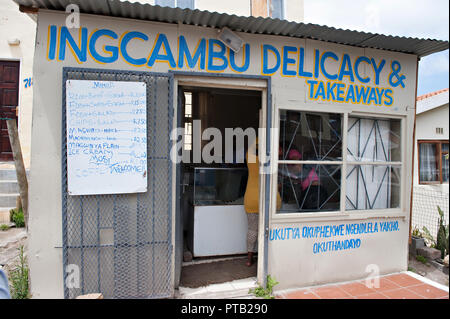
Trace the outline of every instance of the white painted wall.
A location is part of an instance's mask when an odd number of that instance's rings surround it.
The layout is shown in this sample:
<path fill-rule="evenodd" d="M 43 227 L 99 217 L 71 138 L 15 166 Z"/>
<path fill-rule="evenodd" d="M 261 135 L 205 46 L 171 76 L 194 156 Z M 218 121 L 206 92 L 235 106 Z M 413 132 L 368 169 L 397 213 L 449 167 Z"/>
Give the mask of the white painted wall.
<path fill-rule="evenodd" d="M 417 58 L 413 55 L 339 45 L 317 41 L 284 37 L 238 33 L 250 46 L 252 54 L 250 67 L 245 74 L 261 75 L 261 43 L 271 44 L 280 49 L 286 45 L 305 48 L 305 70 L 311 70 L 314 63 L 314 49 L 331 50 L 340 56 L 345 53 L 349 54 L 352 60 L 363 55 L 377 59 L 385 58 L 387 67 L 393 59 L 401 62 L 406 88 L 393 87 L 394 105 L 390 107 L 331 102 L 315 101 L 308 98 L 308 87 L 304 78 L 283 76 L 278 72 L 272 75 L 271 90 L 274 108 L 272 116 L 276 119 L 278 108 L 289 108 L 302 110 L 356 112 L 360 114 L 396 117 L 403 120 L 402 178 L 401 208 L 392 210 L 363 211 L 346 213 L 277 215 L 273 207 L 270 213 L 270 228 L 302 227 L 369 222 L 397 222 L 399 229 L 393 232 L 361 235 L 361 247 L 353 250 L 316 254 L 312 253 L 313 245 L 322 239 L 278 240 L 269 242 L 269 259 L 268 272 L 281 283 L 275 288 L 283 289 L 327 282 L 341 281 L 367 277 L 367 266 L 376 264 L 380 273 L 387 273 L 406 270 L 408 245 L 412 158 L 406 154 L 412 154 L 412 134 L 415 97 Z M 109 64 L 98 64 L 89 55 L 86 62 L 79 65 L 68 50 L 64 61 L 50 60 L 46 58 L 49 25 L 64 25 L 65 14 L 41 10 L 39 16 L 34 72 L 36 83 L 34 87 L 34 105 L 32 138 L 33 146 L 30 188 L 30 240 L 29 255 L 32 294 L 37 298 L 63 298 L 62 240 L 61 163 L 61 118 L 62 70 L 63 66 L 124 70 L 168 72 L 168 63 L 157 63 L 152 68 L 131 66 L 121 59 Z M 178 35 L 185 35 L 190 48 L 195 47 L 200 38 L 216 38 L 217 29 L 86 15 L 82 15 L 80 23 L 91 31 L 97 28 L 109 28 L 119 35 L 132 29 L 149 35 L 150 41 L 133 41 L 128 47 L 135 57 L 147 56 L 158 33 L 166 34 L 171 48 L 177 48 Z M 389 66 L 381 72 L 380 87 L 388 87 Z M 276 176 L 272 176 L 272 199 L 276 194 Z M 330 63 L 329 72 L 335 71 L 339 65 Z M 221 74 L 236 74 L 229 67 Z M 372 71 L 366 67 L 362 75 L 372 75 Z M 242 50 L 235 58 L 241 62 Z M 277 163 L 275 151 L 271 163 Z M 185 69 L 192 72 L 202 72 L 197 69 Z M 347 236 L 343 239 L 350 239 L 356 236 Z M 345 77 L 344 83 L 351 83 Z M 276 142 L 272 141 L 272 150 Z M 274 127 L 279 126 L 275 120 Z"/>
<path fill-rule="evenodd" d="M 299 22 L 304 22 L 304 0 L 285 0 L 285 20 Z"/>
<path fill-rule="evenodd" d="M 234 14 L 240 16 L 251 16 L 250 0 L 245 1 L 241 0 L 220 1 L 202 0 L 195 0 L 195 9 L 206 10 L 212 12 L 217 12 L 221 13 Z"/>
<path fill-rule="evenodd" d="M 27 15 L 20 12 L 17 4 L 10 0 L 0 1 L 0 60 L 11 60 L 20 61 L 19 103 L 18 124 L 19 134 L 25 166 L 29 169 L 30 163 L 31 137 L 31 120 L 33 92 L 33 87 L 25 88 L 24 78 L 33 78 L 32 70 L 36 29 L 36 23 Z M 20 45 L 9 45 L 7 41 L 11 39 L 20 39 Z"/>
<path fill-rule="evenodd" d="M 217 12 L 221 13 L 234 14 L 240 16 L 251 16 L 251 0 L 230 0 L 226 1 L 208 0 L 194 0 L 194 9 L 205 10 L 212 12 Z M 302 22 L 304 21 L 304 0 L 284 0 L 285 12 L 285 20 L 291 21 Z M 137 0 L 137 2 L 150 4 L 154 5 L 156 0 Z"/>
<path fill-rule="evenodd" d="M 416 121 L 416 140 L 441 140 L 449 138 L 449 104 L 447 103 L 443 105 L 423 113 L 417 114 Z M 440 127 L 444 129 L 443 134 L 436 134 L 436 127 Z"/>

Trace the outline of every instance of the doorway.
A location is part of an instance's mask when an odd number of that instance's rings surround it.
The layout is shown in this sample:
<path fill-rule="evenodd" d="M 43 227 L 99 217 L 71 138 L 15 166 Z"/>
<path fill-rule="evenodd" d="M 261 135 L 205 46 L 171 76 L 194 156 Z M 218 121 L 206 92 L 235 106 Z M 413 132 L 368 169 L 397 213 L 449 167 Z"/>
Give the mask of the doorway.
<path fill-rule="evenodd" d="M 179 127 L 183 128 L 182 154 L 183 159 L 179 166 L 179 205 L 178 224 L 181 224 L 177 244 L 182 245 L 179 286 L 193 288 L 252 277 L 257 277 L 258 268 L 256 258 L 250 267 L 246 265 L 247 257 L 247 216 L 244 205 L 244 198 L 249 174 L 245 159 L 251 138 L 245 134 L 244 143 L 240 144 L 237 137 L 228 138 L 227 134 L 236 129 L 242 132 L 254 132 L 256 136 L 261 123 L 260 112 L 263 102 L 262 92 L 258 90 L 188 85 L 180 85 L 178 93 L 179 101 Z M 222 141 L 212 144 L 212 140 L 218 138 Z M 209 131 L 210 136 L 204 134 Z"/>
<path fill-rule="evenodd" d="M 6 119 L 17 119 L 16 109 L 18 106 L 19 94 L 18 96 L 19 88 L 19 71 L 20 61 L 0 61 L 0 161 L 13 161 L 13 156 L 10 143 Z"/>

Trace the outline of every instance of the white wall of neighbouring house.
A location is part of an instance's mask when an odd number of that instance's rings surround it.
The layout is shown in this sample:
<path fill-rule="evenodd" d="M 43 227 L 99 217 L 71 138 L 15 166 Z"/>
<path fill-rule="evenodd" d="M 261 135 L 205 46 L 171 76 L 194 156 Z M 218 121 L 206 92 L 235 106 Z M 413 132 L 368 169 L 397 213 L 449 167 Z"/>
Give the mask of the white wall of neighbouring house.
<path fill-rule="evenodd" d="M 285 20 L 299 22 L 304 22 L 304 0 L 285 0 Z"/>
<path fill-rule="evenodd" d="M 212 12 L 217 12 L 230 14 L 234 14 L 240 16 L 251 16 L 251 11 L 250 0 L 246 1 L 239 0 L 221 1 L 197 0 L 194 1 L 195 9 L 206 10 Z"/>
<path fill-rule="evenodd" d="M 0 1 L 0 60 L 20 61 L 19 103 L 18 108 L 18 122 L 19 136 L 25 165 L 28 169 L 30 165 L 31 139 L 31 127 L 32 111 L 33 91 L 32 87 L 33 83 L 33 76 L 32 72 L 36 30 L 36 22 L 29 16 L 19 11 L 19 7 L 11 0 Z M 14 42 L 17 38 L 21 43 L 12 46 L 9 42 Z M 29 84 L 29 79 L 31 79 L 31 87 Z"/>
<path fill-rule="evenodd" d="M 449 140 L 449 92 L 447 91 L 442 93 L 417 101 L 416 125 L 414 155 L 413 195 L 412 220 L 412 228 L 417 228 L 422 231 L 424 226 L 428 229 L 432 236 L 437 236 L 438 216 L 437 205 L 444 211 L 444 219 L 448 224 L 449 218 L 449 203 L 448 199 L 449 193 L 449 182 L 433 184 L 419 184 L 419 148 L 418 141 L 423 140 Z M 443 128 L 443 133 L 436 130 L 436 128 Z"/>
<path fill-rule="evenodd" d="M 252 5 L 263 5 L 267 7 L 271 0 L 230 0 L 226 1 L 206 0 L 194 0 L 194 9 L 223 13 L 232 14 L 239 16 L 248 16 L 255 15 L 252 11 Z M 304 0 L 282 0 L 284 8 L 284 20 L 299 22 L 304 22 Z M 140 3 L 154 5 L 156 4 L 156 0 L 136 0 Z"/>

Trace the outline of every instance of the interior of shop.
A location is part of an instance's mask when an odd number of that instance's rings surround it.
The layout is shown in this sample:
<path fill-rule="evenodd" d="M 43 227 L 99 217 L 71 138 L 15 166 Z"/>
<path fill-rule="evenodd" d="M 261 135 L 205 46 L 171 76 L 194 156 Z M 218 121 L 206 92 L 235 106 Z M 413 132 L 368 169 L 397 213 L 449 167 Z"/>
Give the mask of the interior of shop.
<path fill-rule="evenodd" d="M 242 146 L 234 137 L 232 148 L 226 141 L 226 129 L 240 128 L 244 131 L 251 127 L 257 135 L 262 97 L 260 91 L 183 86 L 179 92 L 182 113 L 181 124 L 184 128 L 183 159 L 180 165 L 180 201 L 183 230 L 183 261 L 181 271 L 180 286 L 192 288 L 257 276 L 256 259 L 251 266 L 247 266 L 247 218 L 244 206 L 244 198 L 249 174 L 245 157 L 250 143 L 246 137 Z M 221 144 L 212 150 L 208 145 L 215 136 L 209 136 L 209 140 L 195 133 L 197 128 L 202 133 L 209 128 L 214 128 L 213 133 L 220 133 Z M 206 149 L 214 156 L 213 161 L 199 154 Z"/>

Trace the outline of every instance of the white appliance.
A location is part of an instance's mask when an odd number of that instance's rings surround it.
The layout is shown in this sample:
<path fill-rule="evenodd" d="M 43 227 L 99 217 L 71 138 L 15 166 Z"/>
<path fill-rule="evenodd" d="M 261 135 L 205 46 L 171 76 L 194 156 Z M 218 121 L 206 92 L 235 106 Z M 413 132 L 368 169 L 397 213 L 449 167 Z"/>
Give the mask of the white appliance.
<path fill-rule="evenodd" d="M 194 181 L 193 198 L 188 215 L 188 246 L 194 257 L 216 256 L 225 255 L 242 254 L 247 253 L 247 216 L 244 207 L 244 197 L 248 174 L 247 168 L 212 168 L 198 167 L 194 169 Z"/>
<path fill-rule="evenodd" d="M 194 220 L 193 233 L 193 253 L 194 257 L 207 256 L 226 255 L 247 253 L 246 241 L 247 235 L 247 216 L 243 205 L 234 205 L 216 206 L 195 206 L 193 216 Z"/>

